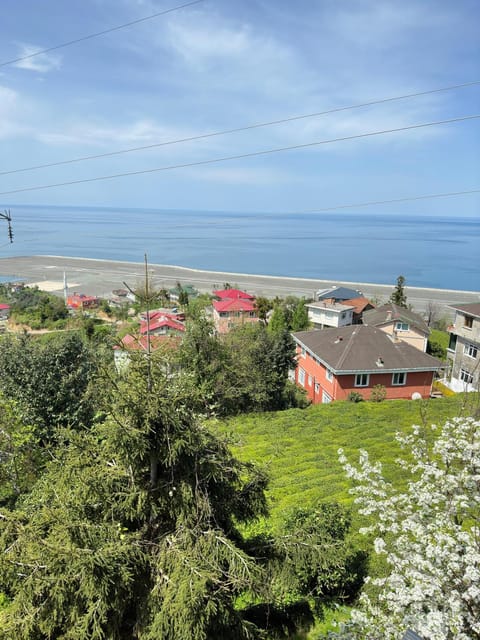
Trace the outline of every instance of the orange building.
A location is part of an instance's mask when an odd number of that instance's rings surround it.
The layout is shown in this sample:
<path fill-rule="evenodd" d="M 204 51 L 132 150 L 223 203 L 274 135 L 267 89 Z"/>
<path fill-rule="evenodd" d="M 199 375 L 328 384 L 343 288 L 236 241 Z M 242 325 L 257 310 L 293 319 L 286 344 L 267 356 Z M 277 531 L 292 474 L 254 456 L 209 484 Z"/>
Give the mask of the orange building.
<path fill-rule="evenodd" d="M 371 398 L 373 388 L 378 384 L 385 388 L 386 399 L 408 399 L 420 397 L 425 398 L 430 397 L 434 376 L 444 365 L 438 360 L 405 342 L 393 338 L 380 329 L 361 325 L 353 325 L 339 328 L 299 332 L 293 334 L 297 347 L 297 366 L 295 372 L 295 382 L 306 390 L 308 396 L 313 403 L 325 403 L 337 400 L 346 400 L 351 392 L 357 392 L 366 400 Z"/>

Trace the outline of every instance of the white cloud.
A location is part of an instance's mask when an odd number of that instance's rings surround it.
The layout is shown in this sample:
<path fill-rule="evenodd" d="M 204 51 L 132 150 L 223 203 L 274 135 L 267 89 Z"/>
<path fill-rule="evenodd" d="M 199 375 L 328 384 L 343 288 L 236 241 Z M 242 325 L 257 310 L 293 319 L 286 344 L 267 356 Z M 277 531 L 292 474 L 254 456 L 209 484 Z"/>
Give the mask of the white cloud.
<path fill-rule="evenodd" d="M 23 111 L 19 94 L 14 90 L 4 86 L 0 86 L 0 139 L 5 139 L 12 138 L 18 135 L 25 133 L 26 129 L 25 125 L 21 123 L 21 116 L 20 112 Z"/>
<path fill-rule="evenodd" d="M 260 185 L 275 185 L 296 182 L 297 178 L 290 172 L 263 167 L 251 168 L 241 167 L 237 168 L 231 167 L 217 167 L 213 168 L 203 168 L 193 173 L 191 177 L 200 180 L 206 180 L 217 183 L 255 186 Z"/>
<path fill-rule="evenodd" d="M 65 124 L 63 127 L 57 123 L 55 130 L 45 130 L 37 134 L 37 139 L 47 144 L 58 145 L 85 145 L 105 148 L 113 151 L 122 148 L 160 143 L 191 136 L 192 132 L 162 126 L 148 119 L 141 119 L 125 125 L 120 124 L 114 125 L 90 121 L 83 121 Z"/>
<path fill-rule="evenodd" d="M 17 56 L 19 58 L 25 58 L 17 61 L 14 65 L 18 68 L 44 73 L 52 70 L 59 69 L 61 65 L 61 59 L 58 55 L 50 53 L 43 53 L 35 56 L 43 48 L 28 44 L 20 43 L 20 50 Z"/>

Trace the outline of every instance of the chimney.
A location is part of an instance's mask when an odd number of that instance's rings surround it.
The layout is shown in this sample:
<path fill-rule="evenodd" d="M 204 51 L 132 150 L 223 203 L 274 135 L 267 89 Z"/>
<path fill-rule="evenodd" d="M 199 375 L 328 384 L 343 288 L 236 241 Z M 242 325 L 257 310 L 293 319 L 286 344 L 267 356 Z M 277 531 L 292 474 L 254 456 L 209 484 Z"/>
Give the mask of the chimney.
<path fill-rule="evenodd" d="M 392 319 L 392 312 L 393 311 L 389 310 L 387 312 L 387 318 L 386 316 L 387 321 L 391 321 Z"/>
<path fill-rule="evenodd" d="M 384 361 L 382 357 L 380 356 L 379 355 L 376 361 L 376 366 L 379 367 L 383 367 L 384 365 Z"/>

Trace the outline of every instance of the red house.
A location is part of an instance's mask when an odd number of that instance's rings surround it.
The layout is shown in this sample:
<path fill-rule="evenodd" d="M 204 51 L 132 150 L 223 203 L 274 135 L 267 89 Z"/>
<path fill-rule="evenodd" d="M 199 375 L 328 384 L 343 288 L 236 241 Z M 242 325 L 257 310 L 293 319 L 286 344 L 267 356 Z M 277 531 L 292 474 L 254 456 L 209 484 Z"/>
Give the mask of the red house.
<path fill-rule="evenodd" d="M 67 307 L 74 309 L 89 309 L 98 307 L 99 301 L 97 297 L 79 293 L 75 293 L 72 295 L 67 297 Z"/>
<path fill-rule="evenodd" d="M 237 289 L 225 289 L 212 292 L 217 299 L 212 302 L 213 310 L 213 318 L 216 329 L 219 333 L 226 333 L 234 327 L 240 324 L 250 323 L 259 321 L 258 315 L 255 303 L 255 297 L 247 293 Z"/>
<path fill-rule="evenodd" d="M 353 325 L 339 328 L 299 332 L 292 334 L 297 346 L 297 366 L 295 372 L 295 382 L 306 390 L 308 396 L 313 403 L 325 403 L 337 400 L 346 400 L 351 392 L 357 392 L 367 400 L 371 398 L 373 388 L 377 385 L 382 385 L 386 391 L 386 399 L 397 399 L 426 398 L 430 397 L 434 376 L 444 365 L 438 360 L 403 341 L 393 338 L 380 329 L 362 325 Z"/>

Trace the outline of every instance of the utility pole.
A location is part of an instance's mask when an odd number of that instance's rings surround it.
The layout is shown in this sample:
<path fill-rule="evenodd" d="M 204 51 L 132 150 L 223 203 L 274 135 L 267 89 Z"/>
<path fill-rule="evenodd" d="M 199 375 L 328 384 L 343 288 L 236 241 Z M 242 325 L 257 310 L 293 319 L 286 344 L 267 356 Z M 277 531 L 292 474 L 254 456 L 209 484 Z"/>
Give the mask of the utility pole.
<path fill-rule="evenodd" d="M 11 225 L 11 217 L 10 210 L 4 210 L 4 213 L 0 212 L 0 219 L 3 219 L 7 221 L 8 227 L 8 234 L 9 242 L 13 244 L 13 233 Z"/>

